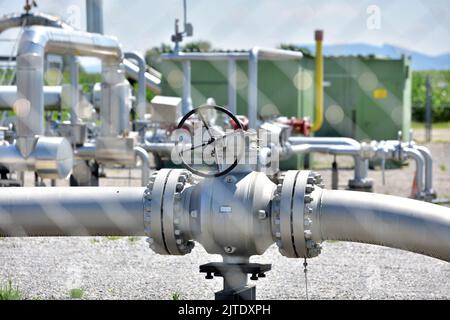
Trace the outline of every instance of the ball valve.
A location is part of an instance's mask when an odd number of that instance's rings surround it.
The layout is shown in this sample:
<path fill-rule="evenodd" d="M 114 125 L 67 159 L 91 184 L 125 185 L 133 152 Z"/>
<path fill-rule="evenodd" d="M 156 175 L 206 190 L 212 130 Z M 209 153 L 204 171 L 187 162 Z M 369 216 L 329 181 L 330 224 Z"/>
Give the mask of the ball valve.
<path fill-rule="evenodd" d="M 264 172 L 259 172 L 250 164 L 239 161 L 226 168 L 217 165 L 216 172 L 192 168 L 182 155 L 182 163 L 187 169 L 164 169 L 154 173 L 145 192 L 144 209 L 144 225 L 150 247 L 159 254 L 172 255 L 184 255 L 191 252 L 195 241 L 201 244 L 208 253 L 221 255 L 224 262 L 202 265 L 199 271 L 207 273 L 207 279 L 214 275 L 224 277 L 224 290 L 216 294 L 216 298 L 234 299 L 237 295 L 242 298 L 251 298 L 255 296 L 255 288 L 247 286 L 247 274 L 251 274 L 253 280 L 264 277 L 271 265 L 251 264 L 249 258 L 254 255 L 261 255 L 275 242 L 281 254 L 290 258 L 313 258 L 321 253 L 321 242 L 325 240 L 342 240 L 383 245 L 425 254 L 450 261 L 450 217 L 448 209 L 405 199 L 388 196 L 346 191 L 325 190 L 320 174 L 309 171 L 288 171 L 282 176 L 278 185 L 274 184 Z M 226 138 L 212 134 L 210 139 L 199 148 L 213 146 L 212 153 L 218 155 L 218 142 Z M 246 137 L 245 159 L 255 139 L 255 134 L 239 131 L 237 135 L 241 134 Z M 187 116 L 197 113 L 200 109 L 194 109 Z M 188 144 L 190 151 L 198 147 Z"/>

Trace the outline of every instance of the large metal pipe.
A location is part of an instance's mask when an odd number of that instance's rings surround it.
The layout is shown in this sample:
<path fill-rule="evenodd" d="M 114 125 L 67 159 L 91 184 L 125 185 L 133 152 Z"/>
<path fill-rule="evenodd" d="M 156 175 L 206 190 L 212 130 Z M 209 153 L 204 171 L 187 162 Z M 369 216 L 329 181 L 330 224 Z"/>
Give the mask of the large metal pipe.
<path fill-rule="evenodd" d="M 410 199 L 377 194 L 359 193 L 348 191 L 323 190 L 320 198 L 317 215 L 321 240 L 335 240 L 356 242 L 379 245 L 405 250 L 430 256 L 450 262 L 450 217 L 448 208 Z"/>
<path fill-rule="evenodd" d="M 62 188 L 5 188 L 0 194 L 0 236 L 18 237 L 35 236 L 144 236 L 143 215 L 143 197 L 145 188 L 125 188 L 99 187 Z"/>
<path fill-rule="evenodd" d="M 17 56 L 17 83 L 19 102 L 18 107 L 17 142 L 23 156 L 28 156 L 32 151 L 36 136 L 44 135 L 44 123 L 43 114 L 44 110 L 43 87 L 44 60 L 46 52 L 64 55 L 89 56 L 99 57 L 104 63 L 108 61 L 109 69 L 114 65 L 118 68 L 123 57 L 121 47 L 116 38 L 100 35 L 48 27 L 34 26 L 24 29 L 19 44 Z M 111 72 L 107 72 L 104 79 L 106 85 L 114 86 L 119 82 L 124 78 L 111 76 Z"/>
<path fill-rule="evenodd" d="M 0 111 L 8 111 L 14 108 L 15 103 L 18 99 L 17 90 L 17 86 L 0 86 Z M 45 109 L 60 109 L 61 105 L 61 101 L 62 87 L 60 86 L 45 86 L 43 90 L 44 90 L 44 105 Z"/>

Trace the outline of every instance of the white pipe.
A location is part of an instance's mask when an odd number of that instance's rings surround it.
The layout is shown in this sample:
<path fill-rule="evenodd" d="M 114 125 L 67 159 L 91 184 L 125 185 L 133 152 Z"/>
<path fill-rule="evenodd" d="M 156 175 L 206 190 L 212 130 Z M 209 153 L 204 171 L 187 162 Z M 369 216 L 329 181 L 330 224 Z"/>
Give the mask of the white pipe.
<path fill-rule="evenodd" d="M 414 148 L 406 147 L 407 148 L 403 148 L 403 150 L 407 156 L 413 158 L 416 164 L 416 186 L 417 190 L 415 195 L 417 199 L 422 198 L 423 195 L 425 190 L 424 189 L 424 176 L 425 160 L 421 152 Z"/>
<path fill-rule="evenodd" d="M 17 83 L 20 113 L 17 126 L 18 145 L 24 158 L 32 152 L 35 136 L 44 135 L 44 123 L 43 78 L 45 53 L 50 52 L 55 54 L 83 56 L 92 56 L 101 58 L 103 62 L 108 61 L 118 66 L 123 58 L 121 47 L 116 38 L 95 34 L 47 27 L 33 26 L 24 29 L 19 44 L 16 61 L 17 65 Z M 107 83 L 112 80 L 107 78 L 103 80 Z"/>
<path fill-rule="evenodd" d="M 145 71 L 147 67 L 144 65 L 144 71 L 145 83 L 144 81 L 146 87 L 159 95 L 161 92 L 161 74 L 155 70 L 150 67 L 149 72 Z M 141 70 L 139 66 L 138 66 L 128 59 L 124 59 L 123 62 L 127 76 L 134 80 L 139 82 L 139 77 Z M 145 64 L 145 59 L 144 62 Z"/>
<path fill-rule="evenodd" d="M 270 49 L 255 47 L 250 51 L 249 59 L 248 74 L 249 79 L 248 100 L 248 110 L 249 128 L 253 129 L 257 129 L 257 120 L 258 98 L 258 63 L 259 59 L 272 60 L 281 60 L 300 59 L 303 57 L 303 53 L 284 50 L 276 49 Z"/>
<path fill-rule="evenodd" d="M 331 240 L 348 241 L 379 245 L 405 250 L 430 256 L 450 262 L 450 220 L 449 209 L 442 206 L 438 206 L 424 202 L 403 198 L 384 195 L 345 191 L 324 190 L 319 201 L 320 205 L 317 212 L 319 236 L 320 240 Z"/>
<path fill-rule="evenodd" d="M 144 57 L 140 54 L 136 52 L 126 52 L 124 55 L 125 59 L 132 59 L 137 62 L 138 72 L 138 90 L 136 108 L 136 113 L 139 120 L 144 120 L 145 116 L 146 106 L 146 83 L 145 85 L 146 80 L 145 75 L 146 65 Z M 125 69 L 127 73 L 127 68 L 125 68 Z"/>
<path fill-rule="evenodd" d="M 228 107 L 230 112 L 234 114 L 237 114 L 237 95 L 236 91 L 237 85 L 236 62 L 236 60 L 232 59 L 228 59 Z"/>
<path fill-rule="evenodd" d="M 136 157 L 139 157 L 141 161 L 141 167 L 142 171 L 141 180 L 141 184 L 142 186 L 146 186 L 148 184 L 150 175 L 150 163 L 149 156 L 146 150 L 141 147 L 135 147 L 134 149 Z"/>
<path fill-rule="evenodd" d="M 183 62 L 182 60 L 183 76 L 183 82 L 182 103 L 182 114 L 184 115 L 191 111 L 193 107 L 192 105 L 191 90 L 191 65 L 190 61 L 186 60 L 184 60 Z"/>
<path fill-rule="evenodd" d="M 291 137 L 287 140 L 293 145 L 300 144 L 311 144 L 334 145 L 349 145 L 357 147 L 360 147 L 360 143 L 357 141 L 351 138 L 341 137 L 311 137 L 293 136 L 295 137 Z"/>
<path fill-rule="evenodd" d="M 247 53 L 185 53 L 179 52 L 161 55 L 161 58 L 166 60 L 181 61 L 183 65 L 184 80 L 183 81 L 183 105 L 192 107 L 191 92 L 191 78 L 190 61 L 221 61 L 242 60 L 248 60 L 249 64 L 248 79 L 249 77 L 248 100 L 248 110 L 249 128 L 256 129 L 257 125 L 258 74 L 258 59 L 269 60 L 287 60 L 300 59 L 304 56 L 301 52 L 297 52 L 285 50 L 255 47 Z"/>
<path fill-rule="evenodd" d="M 145 188 L 83 187 L 71 188 L 57 187 L 55 188 L 4 188 L 0 194 L 0 236 L 13 236 L 17 237 L 34 236 L 144 236 L 143 213 L 143 197 Z"/>
<path fill-rule="evenodd" d="M 78 89 L 79 81 L 79 74 L 78 59 L 74 56 L 70 56 L 70 84 L 71 82 L 70 90 L 70 120 L 72 125 L 78 124 L 78 114 L 79 94 L 79 87 Z"/>
<path fill-rule="evenodd" d="M 429 149 L 423 146 L 414 146 L 414 148 L 418 150 L 422 155 L 425 161 L 425 181 L 424 190 L 427 195 L 433 195 L 436 193 L 433 189 L 433 159 L 431 153 Z"/>
<path fill-rule="evenodd" d="M 87 31 L 89 32 L 103 34 L 103 0 L 86 0 L 86 17 Z"/>
<path fill-rule="evenodd" d="M 38 25 L 59 28 L 70 30 L 75 29 L 61 20 L 57 17 L 49 15 L 42 13 L 30 13 L 26 15 L 20 13 L 18 14 L 13 14 L 4 16 L 0 20 L 0 33 L 1 33 L 9 29 L 14 28 L 25 26 L 29 26 Z"/>
<path fill-rule="evenodd" d="M 17 86 L 0 86 L 0 110 L 9 110 L 13 109 L 14 105 L 18 99 L 17 90 Z M 61 107 L 61 100 L 62 86 L 44 86 L 44 107 L 49 109 L 53 108 L 58 109 Z"/>

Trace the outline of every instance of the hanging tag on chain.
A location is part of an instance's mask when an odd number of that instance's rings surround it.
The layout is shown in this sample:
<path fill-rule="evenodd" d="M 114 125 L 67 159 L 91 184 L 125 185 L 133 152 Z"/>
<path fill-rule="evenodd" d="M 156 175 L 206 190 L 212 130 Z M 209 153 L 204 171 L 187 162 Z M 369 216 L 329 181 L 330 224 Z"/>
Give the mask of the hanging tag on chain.
<path fill-rule="evenodd" d="M 307 273 L 308 269 L 307 271 L 308 262 L 307 264 L 307 260 L 305 257 L 303 265 L 304 267 L 305 286 L 306 300 L 309 300 L 308 289 Z"/>

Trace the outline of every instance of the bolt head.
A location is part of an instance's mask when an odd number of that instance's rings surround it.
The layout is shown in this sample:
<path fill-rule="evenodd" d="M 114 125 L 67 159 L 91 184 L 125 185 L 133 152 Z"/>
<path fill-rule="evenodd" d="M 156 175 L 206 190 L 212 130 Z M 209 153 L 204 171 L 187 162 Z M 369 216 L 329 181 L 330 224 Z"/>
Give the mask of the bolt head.
<path fill-rule="evenodd" d="M 258 218 L 261 220 L 263 220 L 267 218 L 267 214 L 265 210 L 259 210 L 258 213 Z"/>

